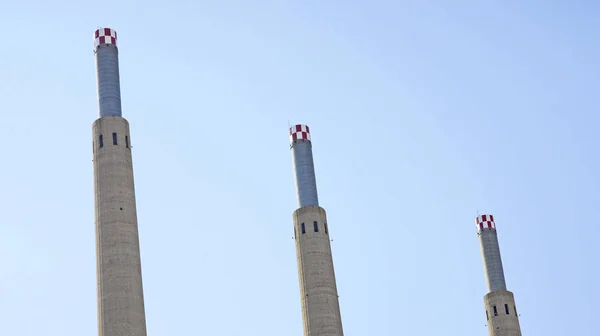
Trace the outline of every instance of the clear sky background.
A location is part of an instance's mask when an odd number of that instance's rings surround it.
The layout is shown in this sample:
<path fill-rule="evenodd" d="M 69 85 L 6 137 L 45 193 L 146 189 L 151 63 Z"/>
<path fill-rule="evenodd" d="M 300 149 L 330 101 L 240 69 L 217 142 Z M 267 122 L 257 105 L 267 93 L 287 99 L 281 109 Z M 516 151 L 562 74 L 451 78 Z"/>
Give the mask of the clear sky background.
<path fill-rule="evenodd" d="M 91 125 L 98 116 L 92 34 L 98 26 L 114 28 L 119 33 L 123 113 L 131 124 L 148 330 L 148 335 L 284 336 L 303 335 L 291 212 L 297 208 L 287 123 L 306 123 L 311 127 L 320 202 L 328 213 L 345 335 L 438 335 L 487 336 L 483 296 L 487 293 L 474 220 L 478 212 L 495 214 L 508 288 L 515 293 L 524 336 L 597 336 L 598 237 L 600 233 L 600 161 L 598 128 L 600 3 L 596 1 L 402 0 L 390 1 L 290 0 L 124 1 L 22 1 L 3 2 L 0 12 L 0 154 L 0 335 L 31 336 L 86 336 L 97 335 L 95 246 Z"/>

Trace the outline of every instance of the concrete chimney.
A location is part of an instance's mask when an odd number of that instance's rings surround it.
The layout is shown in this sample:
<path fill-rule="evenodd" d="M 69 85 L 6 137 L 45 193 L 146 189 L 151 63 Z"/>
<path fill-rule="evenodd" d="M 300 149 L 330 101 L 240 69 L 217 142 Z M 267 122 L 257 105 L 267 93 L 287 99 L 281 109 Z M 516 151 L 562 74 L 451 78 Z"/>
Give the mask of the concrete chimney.
<path fill-rule="evenodd" d="M 131 147 L 131 137 L 128 121 L 122 117 L 120 93 L 117 36 L 115 29 L 103 28 L 95 31 L 94 40 L 98 90 L 99 117 L 93 124 L 93 151 L 94 173 L 96 242 L 97 248 L 97 283 L 99 336 L 146 336 L 146 327 L 141 265 Z"/>
<path fill-rule="evenodd" d="M 296 125 L 290 128 L 290 139 L 299 208 L 294 212 L 293 217 L 303 318 L 305 336 L 343 336 L 341 316 L 330 242 L 329 229 L 325 210 L 319 206 L 318 200 L 310 131 L 307 125 Z"/>
<path fill-rule="evenodd" d="M 516 305 L 513 293 L 507 290 L 502 263 L 495 222 L 493 215 L 481 215 L 476 218 L 476 223 L 483 261 L 487 287 L 489 292 L 484 298 L 488 330 L 490 336 L 521 336 L 521 332 Z"/>

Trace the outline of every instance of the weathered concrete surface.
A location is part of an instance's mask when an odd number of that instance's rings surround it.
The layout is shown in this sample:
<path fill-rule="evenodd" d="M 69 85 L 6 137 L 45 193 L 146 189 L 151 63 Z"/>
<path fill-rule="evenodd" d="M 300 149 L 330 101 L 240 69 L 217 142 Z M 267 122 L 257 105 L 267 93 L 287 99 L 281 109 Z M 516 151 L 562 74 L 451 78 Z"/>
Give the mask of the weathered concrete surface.
<path fill-rule="evenodd" d="M 341 316 L 335 276 L 325 210 L 318 206 L 304 206 L 294 212 L 294 218 L 295 236 L 302 307 L 305 336 L 343 336 Z M 315 232 L 315 221 L 319 232 Z"/>
<path fill-rule="evenodd" d="M 94 121 L 93 132 L 96 237 L 97 249 L 97 277 L 99 336 L 146 336 L 146 327 L 140 253 L 132 163 L 131 146 L 128 122 L 124 118 L 116 116 L 107 116 Z M 113 133 L 116 133 L 117 144 L 113 144 Z M 102 148 L 100 142 L 100 136 L 102 136 Z"/>
<path fill-rule="evenodd" d="M 509 291 L 503 290 L 489 293 L 484 297 L 484 301 L 487 317 L 487 323 L 490 336 L 521 336 L 521 332 L 516 305 L 513 293 Z"/>

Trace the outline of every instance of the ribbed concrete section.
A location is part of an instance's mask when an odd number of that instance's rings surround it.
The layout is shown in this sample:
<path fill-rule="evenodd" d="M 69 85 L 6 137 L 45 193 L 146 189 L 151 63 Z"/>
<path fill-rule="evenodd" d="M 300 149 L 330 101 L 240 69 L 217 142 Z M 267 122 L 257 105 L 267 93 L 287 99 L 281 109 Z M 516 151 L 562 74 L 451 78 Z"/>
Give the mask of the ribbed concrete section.
<path fill-rule="evenodd" d="M 483 260 L 484 270 L 488 292 L 490 292 L 507 289 L 506 284 L 498 240 L 496 228 L 484 228 L 479 231 L 478 236 Z"/>
<path fill-rule="evenodd" d="M 99 109 L 99 116 L 122 116 L 121 103 L 120 80 L 119 67 L 118 50 L 115 39 L 115 44 L 109 43 L 96 45 L 95 54 L 98 95 Z"/>
<path fill-rule="evenodd" d="M 515 300 L 512 292 L 503 290 L 490 293 L 485 296 L 484 301 L 486 309 L 488 330 L 490 336 L 522 336 L 519 321 Z"/>
<path fill-rule="evenodd" d="M 318 206 L 304 206 L 293 213 L 298 267 L 304 327 L 304 336 L 343 336 L 341 316 L 329 235 L 326 214 L 324 209 Z"/>
<path fill-rule="evenodd" d="M 314 164 L 313 160 L 312 145 L 310 140 L 299 139 L 292 142 L 291 146 L 297 194 L 297 199 L 299 207 L 310 205 L 319 205 Z"/>
<path fill-rule="evenodd" d="M 138 232 L 129 125 L 124 118 L 116 116 L 106 116 L 95 121 L 93 125 L 93 134 L 96 237 L 97 244 L 98 315 L 100 336 L 146 336 L 146 328 L 139 239 Z"/>

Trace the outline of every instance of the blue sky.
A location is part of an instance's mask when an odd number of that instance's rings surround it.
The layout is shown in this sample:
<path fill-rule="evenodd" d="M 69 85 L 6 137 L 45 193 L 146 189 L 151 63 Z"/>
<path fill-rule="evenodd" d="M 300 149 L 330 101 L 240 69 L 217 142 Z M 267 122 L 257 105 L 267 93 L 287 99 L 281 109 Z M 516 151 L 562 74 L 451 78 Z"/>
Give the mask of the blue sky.
<path fill-rule="evenodd" d="M 76 336 L 97 334 L 91 123 L 98 117 L 92 35 L 97 26 L 111 27 L 119 32 L 123 112 L 131 126 L 149 335 L 281 336 L 303 335 L 292 223 L 296 202 L 287 133 L 288 122 L 311 126 L 320 203 L 327 210 L 345 335 L 487 335 L 483 298 L 486 290 L 474 219 L 478 212 L 495 214 L 508 288 L 515 293 L 524 335 L 592 336 L 599 283 L 597 240 L 599 234 L 600 172 L 597 101 L 600 86 L 599 3 L 592 1 L 315 1 L 92 1 L 16 1 L 2 6 L 0 21 L 3 40 L 0 56 L 0 153 L 0 335 Z"/>

